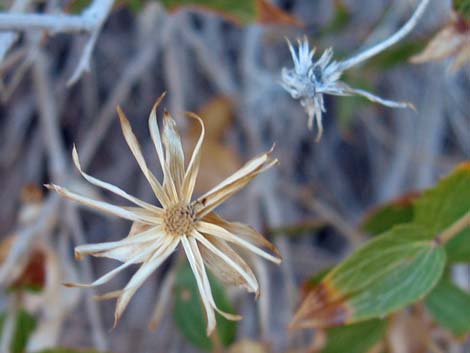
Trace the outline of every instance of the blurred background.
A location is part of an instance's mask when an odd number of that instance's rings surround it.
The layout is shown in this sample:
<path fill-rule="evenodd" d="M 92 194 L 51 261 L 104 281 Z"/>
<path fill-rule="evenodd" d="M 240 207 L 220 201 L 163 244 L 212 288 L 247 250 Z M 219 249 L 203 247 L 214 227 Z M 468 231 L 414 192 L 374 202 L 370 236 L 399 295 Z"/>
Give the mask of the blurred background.
<path fill-rule="evenodd" d="M 0 284 L 4 287 L 13 285 L 23 271 L 31 284 L 41 286 L 39 292 L 18 295 L 5 290 L 0 298 L 3 328 L 0 352 L 10 351 L 5 340 L 15 330 L 11 319 L 21 306 L 35 317 L 31 337 L 24 349 L 33 352 L 53 345 L 116 352 L 200 352 L 176 326 L 171 307 L 177 294 L 170 287 L 168 295 L 162 292 L 172 261 L 164 265 L 136 294 L 118 325 L 112 330 L 114 301 L 95 302 L 92 295 L 122 288 L 136 269 L 132 268 L 97 290 L 66 289 L 61 282 L 88 282 L 117 266 L 113 260 L 95 259 L 73 260 L 74 245 L 117 240 L 128 234 L 129 222 L 93 213 L 44 190 L 42 184 L 52 182 L 116 204 L 122 200 L 93 188 L 81 179 L 72 164 L 71 149 L 76 144 L 85 171 L 151 203 L 155 200 L 123 138 L 115 110 L 119 104 L 126 113 L 154 171 L 161 175 L 147 127 L 148 114 L 156 98 L 165 91 L 169 92 L 163 103 L 178 122 L 187 153 L 191 152 L 200 131 L 182 113 L 190 110 L 204 117 L 207 133 L 196 194 L 205 192 L 252 157 L 276 144 L 274 154 L 281 164 L 261 175 L 218 211 L 228 219 L 249 223 L 274 242 L 284 257 L 279 267 L 255 258 L 251 263 L 261 283 L 261 298 L 256 302 L 251 294 L 228 287 L 226 293 L 236 311 L 245 317 L 236 326 L 236 340 L 247 339 L 263 342 L 265 351 L 288 352 L 310 343 L 312 332 L 296 332 L 285 330 L 300 300 L 302 283 L 316 273 L 340 261 L 367 238 L 361 228 L 364 215 L 377 205 L 430 186 L 470 155 L 470 73 L 468 64 L 452 70 L 452 58 L 421 64 L 411 64 L 408 59 L 422 51 L 435 33 L 452 21 L 451 1 L 432 0 L 425 14 L 411 34 L 393 48 L 346 72 L 342 79 L 353 86 L 368 89 L 385 98 L 413 102 L 417 111 L 385 108 L 358 97 L 326 97 L 325 132 L 321 142 L 315 143 L 315 131 L 307 131 L 304 109 L 279 85 L 281 68 L 294 66 L 284 38 L 295 39 L 306 35 L 318 53 L 332 46 L 337 59 L 349 57 L 391 35 L 409 18 L 419 2 L 414 0 L 282 0 L 257 3 L 252 12 L 180 7 L 186 1 L 167 1 L 4 0 L 0 2 L 0 233 L 3 244 L 0 249 Z M 158 299 L 168 304 L 155 333 L 146 328 Z M 20 13 L 38 14 L 25 23 L 18 20 Z M 462 269 L 461 283 L 469 287 L 468 269 Z M 447 351 L 463 352 L 461 344 L 451 343 Z M 429 350 L 425 349 L 392 352 L 425 352 Z M 257 347 L 238 351 L 256 352 Z"/>

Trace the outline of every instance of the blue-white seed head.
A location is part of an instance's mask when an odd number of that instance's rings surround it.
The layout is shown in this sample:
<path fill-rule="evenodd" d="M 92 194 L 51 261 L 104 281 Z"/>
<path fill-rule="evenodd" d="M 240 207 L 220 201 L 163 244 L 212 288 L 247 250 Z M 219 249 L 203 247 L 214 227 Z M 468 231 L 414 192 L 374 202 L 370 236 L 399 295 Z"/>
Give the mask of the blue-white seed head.
<path fill-rule="evenodd" d="M 358 95 L 376 103 L 393 108 L 414 108 L 413 105 L 407 102 L 400 102 L 384 99 L 371 93 L 361 89 L 352 88 L 345 83 L 339 80 L 344 69 L 349 68 L 351 60 L 339 62 L 333 60 L 333 50 L 330 48 L 324 51 L 318 60 L 314 60 L 315 49 L 310 49 L 307 38 L 297 41 L 298 45 L 297 52 L 289 40 L 286 38 L 294 65 L 293 69 L 283 68 L 281 74 L 281 85 L 294 99 L 298 99 L 308 116 L 308 128 L 313 129 L 314 121 L 317 126 L 317 134 L 316 141 L 318 142 L 321 138 L 323 130 L 322 123 L 322 115 L 325 111 L 323 94 L 327 94 L 339 96 L 345 96 Z"/>
<path fill-rule="evenodd" d="M 336 88 L 335 85 L 341 75 L 336 62 L 332 61 L 333 53 L 331 48 L 326 50 L 317 61 L 314 60 L 315 48 L 310 49 L 307 37 L 302 40 L 298 40 L 298 45 L 297 52 L 289 40 L 287 40 L 288 46 L 294 63 L 294 67 L 290 69 L 286 68 L 282 69 L 281 83 L 284 89 L 295 99 L 299 99 L 308 116 L 308 125 L 309 129 L 313 129 L 313 123 L 315 118 L 318 129 L 317 140 L 321 139 L 322 129 L 322 114 L 325 110 L 323 100 L 323 93 L 333 93 Z"/>

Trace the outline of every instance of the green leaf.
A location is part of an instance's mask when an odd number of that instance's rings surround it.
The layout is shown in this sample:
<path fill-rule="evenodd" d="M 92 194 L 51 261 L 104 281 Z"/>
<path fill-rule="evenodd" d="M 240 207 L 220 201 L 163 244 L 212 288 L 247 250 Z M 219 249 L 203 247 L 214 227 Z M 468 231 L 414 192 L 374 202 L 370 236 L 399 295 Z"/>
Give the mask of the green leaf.
<path fill-rule="evenodd" d="M 470 163 L 464 163 L 457 167 L 455 171 L 445 178 L 440 181 L 437 186 L 426 191 L 423 194 L 415 203 L 415 216 L 414 222 L 427 228 L 432 234 L 437 235 L 446 229 L 470 211 Z M 446 244 L 446 249 L 448 256 L 449 262 L 470 262 L 470 229 L 467 228 Z"/>
<path fill-rule="evenodd" d="M 417 194 L 413 193 L 410 193 L 390 202 L 384 204 L 374 209 L 366 215 L 362 223 L 361 228 L 366 232 L 372 235 L 377 235 L 389 230 L 396 225 L 410 222 L 413 220 L 414 212 L 414 208 L 413 201 L 417 198 Z"/>
<path fill-rule="evenodd" d="M 335 7 L 335 12 L 331 22 L 321 29 L 321 33 L 318 35 L 324 35 L 329 34 L 336 33 L 342 30 L 350 23 L 351 17 L 351 13 L 345 4 L 341 0 L 337 0 Z"/>
<path fill-rule="evenodd" d="M 292 327 L 327 327 L 358 322 L 373 318 L 380 318 L 419 300 L 432 290 L 442 276 L 446 261 L 445 249 L 433 240 L 433 236 L 425 228 L 415 225 L 408 224 L 397 226 L 382 235 L 376 237 L 331 271 L 306 297 L 294 319 Z"/>
<path fill-rule="evenodd" d="M 374 319 L 359 323 L 340 327 L 337 327 L 326 330 L 327 337 L 325 346 L 319 353 L 342 353 L 346 352 L 351 353 L 366 353 L 376 344 L 381 340 L 385 333 L 387 325 L 387 320 Z"/>
<path fill-rule="evenodd" d="M 455 171 L 445 178 L 440 181 L 437 186 L 426 191 L 423 194 L 415 203 L 415 222 L 426 227 L 436 235 L 443 231 L 464 215 L 470 211 L 470 162 L 459 165 Z"/>
<path fill-rule="evenodd" d="M 13 340 L 11 344 L 10 351 L 12 353 L 23 353 L 26 347 L 28 341 L 36 326 L 36 318 L 26 311 L 22 309 L 17 312 L 16 325 Z M 3 327 L 6 316 L 3 312 L 0 316 L 0 332 L 3 332 Z"/>
<path fill-rule="evenodd" d="M 448 329 L 457 336 L 461 336 L 469 332 L 470 332 L 470 295 L 461 289 L 457 287 L 448 279 L 444 277 L 428 296 L 425 303 L 426 307 L 439 324 Z"/>
<path fill-rule="evenodd" d="M 68 10 L 69 13 L 78 14 L 80 13 L 88 7 L 92 2 L 92 0 L 73 0 L 70 4 Z"/>
<path fill-rule="evenodd" d="M 221 15 L 227 19 L 239 24 L 245 25 L 254 22 L 269 24 L 281 24 L 299 26 L 303 26 L 301 21 L 285 12 L 268 0 L 245 0 L 241 1 L 219 0 L 162 0 L 163 5 L 170 10 L 178 9 L 183 7 L 197 9 L 207 10 Z"/>
<path fill-rule="evenodd" d="M 470 0 L 453 0 L 453 7 L 456 12 L 460 15 L 464 17 L 465 19 L 470 20 Z"/>
<path fill-rule="evenodd" d="M 447 254 L 448 262 L 451 263 L 470 263 L 470 229 L 465 230 L 457 236 L 450 240 L 445 246 Z"/>
<path fill-rule="evenodd" d="M 175 286 L 175 300 L 173 312 L 174 319 L 182 334 L 192 343 L 201 349 L 208 350 L 212 350 L 212 343 L 210 338 L 206 334 L 206 324 L 205 313 L 202 305 L 200 299 L 196 281 L 188 262 L 186 262 L 178 269 Z M 220 341 L 224 346 L 228 346 L 234 341 L 236 332 L 236 323 L 228 320 L 216 313 L 217 325 L 217 331 Z M 214 299 L 220 309 L 227 312 L 234 312 L 233 308 L 225 294 L 223 288 L 214 277 L 209 274 L 209 278 Z"/>
<path fill-rule="evenodd" d="M 189 6 L 205 8 L 222 13 L 234 18 L 241 23 L 248 23 L 252 21 L 256 18 L 256 4 L 254 0 L 242 1 L 212 0 L 161 0 L 164 6 L 171 9 L 185 6 Z"/>

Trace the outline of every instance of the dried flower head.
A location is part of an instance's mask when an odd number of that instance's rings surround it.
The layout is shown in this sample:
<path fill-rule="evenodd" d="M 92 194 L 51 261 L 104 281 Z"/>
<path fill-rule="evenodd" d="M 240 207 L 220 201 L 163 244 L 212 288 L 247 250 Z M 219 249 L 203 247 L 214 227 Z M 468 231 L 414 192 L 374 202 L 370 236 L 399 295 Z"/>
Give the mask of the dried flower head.
<path fill-rule="evenodd" d="M 142 264 L 124 289 L 99 296 L 104 299 L 117 297 L 115 316 L 115 325 L 134 294 L 147 278 L 182 244 L 196 280 L 207 318 L 207 332 L 208 336 L 216 326 L 215 311 L 231 320 L 239 320 L 240 316 L 222 312 L 214 301 L 205 265 L 212 269 L 214 273 L 226 283 L 244 286 L 248 291 L 258 294 L 259 288 L 257 280 L 248 265 L 232 248 L 229 243 L 242 247 L 275 263 L 280 263 L 280 256 L 275 247 L 254 229 L 244 224 L 228 222 L 213 212 L 215 208 L 243 187 L 256 176 L 277 163 L 277 159 L 270 158 L 270 151 L 259 155 L 248 162 L 239 170 L 199 198 L 191 200 L 199 168 L 201 149 L 204 137 L 204 126 L 202 120 L 194 114 L 188 112 L 189 116 L 197 120 L 201 126 L 201 133 L 186 169 L 181 141 L 175 122 L 167 111 L 164 112 L 163 130 L 161 135 L 157 124 L 156 109 L 164 95 L 162 95 L 154 105 L 149 118 L 149 130 L 164 174 L 163 185 L 158 181 L 145 162 L 140 146 L 123 111 L 118 106 L 118 114 L 125 139 L 161 206 L 153 205 L 136 198 L 115 186 L 97 179 L 83 172 L 80 166 L 77 151 L 73 148 L 73 161 L 84 178 L 92 184 L 112 192 L 133 203 L 134 207 L 119 206 L 88 198 L 56 185 L 46 185 L 63 196 L 100 211 L 134 221 L 129 234 L 125 239 L 118 241 L 83 245 L 76 247 L 75 254 L 77 258 L 88 255 L 112 258 L 124 263 L 90 284 L 68 284 L 77 287 L 93 287 L 106 283 L 118 273 L 133 264 Z"/>
<path fill-rule="evenodd" d="M 288 46 L 294 63 L 294 68 L 283 68 L 281 74 L 281 86 L 295 99 L 299 99 L 308 116 L 308 128 L 312 130 L 315 119 L 317 130 L 316 142 L 320 140 L 323 132 L 322 115 L 326 110 L 324 104 L 324 94 L 343 96 L 360 95 L 371 101 L 393 108 L 414 108 L 412 104 L 407 102 L 398 102 L 384 99 L 364 90 L 353 88 L 340 80 L 342 73 L 346 70 L 376 55 L 400 40 L 412 30 L 428 5 L 429 0 L 422 0 L 415 12 L 408 22 L 396 33 L 384 41 L 349 59 L 337 62 L 333 60 L 333 51 L 330 47 L 322 54 L 318 60 L 314 59 L 315 48 L 310 49 L 306 36 L 303 41 L 298 40 L 297 52 L 291 42 L 287 39 Z"/>

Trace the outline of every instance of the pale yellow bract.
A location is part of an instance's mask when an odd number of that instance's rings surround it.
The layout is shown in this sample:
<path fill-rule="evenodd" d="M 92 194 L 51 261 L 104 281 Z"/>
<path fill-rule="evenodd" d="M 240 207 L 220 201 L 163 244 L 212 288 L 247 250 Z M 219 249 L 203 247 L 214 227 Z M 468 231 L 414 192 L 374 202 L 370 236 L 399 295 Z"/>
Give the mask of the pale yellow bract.
<path fill-rule="evenodd" d="M 163 98 L 164 94 L 154 104 L 148 121 L 150 132 L 164 174 L 163 185 L 159 182 L 147 166 L 139 144 L 132 130 L 129 122 L 120 108 L 117 109 L 124 136 L 137 162 L 162 207 L 150 204 L 130 195 L 118 187 L 95 178 L 85 173 L 81 168 L 76 148 L 73 149 L 73 161 L 84 178 L 92 184 L 114 193 L 133 203 L 134 207 L 118 206 L 86 197 L 75 193 L 54 184 L 46 186 L 63 196 L 100 211 L 133 221 L 129 236 L 119 241 L 83 245 L 76 247 L 75 252 L 77 258 L 87 255 L 112 258 L 121 261 L 121 265 L 89 284 L 68 284 L 77 287 L 94 287 L 106 283 L 121 271 L 133 264 L 142 264 L 124 289 L 102 295 L 101 298 L 118 298 L 115 313 L 115 323 L 118 321 L 133 295 L 148 277 L 174 252 L 178 245 L 182 244 L 195 277 L 207 318 L 207 335 L 216 327 L 215 310 L 229 320 L 239 320 L 240 316 L 222 312 L 215 303 L 206 271 L 206 265 L 225 283 L 244 286 L 248 291 L 258 294 L 259 286 L 256 278 L 247 264 L 232 248 L 229 243 L 242 247 L 275 263 L 281 263 L 280 255 L 273 245 L 254 229 L 244 224 L 228 222 L 213 212 L 215 208 L 243 187 L 257 175 L 276 164 L 277 160 L 270 157 L 270 151 L 263 153 L 249 161 L 239 170 L 205 194 L 193 201 L 191 199 L 199 169 L 201 147 L 204 137 L 204 125 L 201 119 L 193 113 L 187 113 L 201 124 L 201 133 L 186 169 L 181 141 L 175 122 L 167 111 L 164 112 L 163 130 L 161 136 L 157 122 L 156 109 Z"/>

